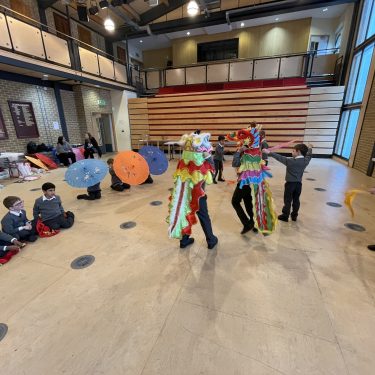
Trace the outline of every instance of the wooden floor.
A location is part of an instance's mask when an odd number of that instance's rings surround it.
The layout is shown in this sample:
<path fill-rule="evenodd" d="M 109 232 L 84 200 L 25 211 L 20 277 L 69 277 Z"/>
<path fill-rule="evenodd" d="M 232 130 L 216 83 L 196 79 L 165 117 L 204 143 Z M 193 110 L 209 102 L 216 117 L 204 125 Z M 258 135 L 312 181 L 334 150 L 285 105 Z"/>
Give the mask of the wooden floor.
<path fill-rule="evenodd" d="M 75 226 L 52 238 L 38 240 L 0 269 L 0 322 L 9 325 L 8 333 L 0 343 L 0 373 L 6 375 L 98 375 L 235 375 L 318 374 L 341 375 L 375 374 L 375 254 L 367 250 L 367 245 L 375 242 L 375 196 L 361 195 L 355 202 L 356 217 L 352 219 L 345 207 L 335 209 L 325 204 L 329 201 L 343 203 L 343 194 L 349 188 L 375 186 L 373 179 L 332 160 L 313 159 L 303 182 L 301 214 L 297 222 L 279 223 L 276 233 L 267 237 L 252 233 L 240 236 L 241 227 L 230 202 L 234 185 L 221 183 L 207 187 L 209 209 L 219 243 L 216 250 L 208 251 L 199 225 L 194 228 L 195 243 L 189 249 L 179 250 L 178 241 L 168 239 L 166 222 L 168 195 L 176 162 L 172 162 L 166 175 L 155 177 L 155 184 L 136 187 L 124 193 L 110 192 L 108 175 L 103 185 L 103 198 L 98 202 L 76 201 L 75 196 L 83 190 L 70 188 L 63 180 L 64 169 L 54 171 L 35 182 L 7 185 L 0 193 L 1 200 L 7 195 L 21 195 L 30 216 L 33 202 L 41 193 L 29 191 L 47 181 L 54 181 L 66 209 L 76 213 Z M 282 204 L 284 167 L 273 160 L 270 164 L 275 177 L 270 182 L 278 211 Z M 84 270 L 72 270 L 70 264 L 77 256 L 93 254 L 96 262 Z M 357 233 L 343 226 L 348 221 L 363 225 L 367 231 Z M 118 226 L 127 221 L 136 221 L 136 228 L 124 230 Z M 228 160 L 224 172 L 226 179 L 235 179 Z M 161 206 L 149 205 L 153 200 L 162 200 Z M 313 188 L 326 188 L 323 193 Z"/>

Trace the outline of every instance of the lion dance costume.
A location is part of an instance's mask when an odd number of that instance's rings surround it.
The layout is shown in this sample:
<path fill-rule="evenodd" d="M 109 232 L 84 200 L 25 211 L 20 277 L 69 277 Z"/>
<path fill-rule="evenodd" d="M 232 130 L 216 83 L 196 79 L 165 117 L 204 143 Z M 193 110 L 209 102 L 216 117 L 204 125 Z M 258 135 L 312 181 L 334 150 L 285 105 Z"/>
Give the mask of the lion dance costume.
<path fill-rule="evenodd" d="M 248 148 L 243 153 L 241 159 L 241 163 L 237 171 L 238 175 L 238 186 L 241 190 L 246 185 L 250 186 L 249 194 L 251 193 L 253 209 L 254 225 L 257 230 L 264 234 L 269 234 L 273 232 L 277 222 L 277 218 L 274 207 L 271 190 L 265 176 L 271 176 L 262 158 L 262 153 L 260 147 L 261 141 L 259 133 L 260 127 L 250 127 L 252 128 L 242 129 L 236 132 L 227 135 L 227 140 L 238 142 L 239 149 L 244 146 Z"/>
<path fill-rule="evenodd" d="M 205 197 L 204 185 L 213 183 L 212 173 L 215 171 L 212 165 L 208 160 L 211 156 L 212 147 L 209 141 L 210 134 L 206 133 L 196 134 L 184 135 L 181 139 L 179 143 L 183 148 L 182 159 L 178 162 L 177 169 L 173 176 L 174 180 L 174 188 L 170 197 L 169 214 L 167 221 L 169 224 L 168 232 L 170 238 L 176 238 L 180 239 L 184 236 L 190 236 L 192 231 L 192 225 L 197 223 L 196 213 L 199 211 L 200 202 L 200 198 Z"/>

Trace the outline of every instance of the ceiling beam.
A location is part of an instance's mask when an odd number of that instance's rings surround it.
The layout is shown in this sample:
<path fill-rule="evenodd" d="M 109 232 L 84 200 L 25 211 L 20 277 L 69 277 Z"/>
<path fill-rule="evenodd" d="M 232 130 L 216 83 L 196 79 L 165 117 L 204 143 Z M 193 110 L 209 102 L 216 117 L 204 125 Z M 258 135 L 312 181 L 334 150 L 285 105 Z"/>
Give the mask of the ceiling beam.
<path fill-rule="evenodd" d="M 164 3 L 160 4 L 157 6 L 152 8 L 141 15 L 140 25 L 146 25 L 153 21 L 174 10 L 182 6 L 189 1 L 186 0 L 168 0 L 169 6 Z"/>
<path fill-rule="evenodd" d="M 58 1 L 56 0 L 38 0 L 38 6 L 42 9 L 47 9 L 47 8 L 52 6 L 53 5 Z"/>
<path fill-rule="evenodd" d="M 152 34 L 162 34 L 199 28 L 223 24 L 227 24 L 227 13 L 229 12 L 230 18 L 230 22 L 242 21 L 287 13 L 300 11 L 348 3 L 355 3 L 359 0 L 285 0 L 271 3 L 264 3 L 250 7 L 236 9 L 227 11 L 211 12 L 208 18 L 204 15 L 198 15 L 194 17 L 188 17 L 170 21 L 151 24 L 150 26 Z M 127 35 L 128 39 L 137 38 L 141 36 L 136 33 L 128 31 Z M 144 23 L 141 20 L 140 24 Z"/>

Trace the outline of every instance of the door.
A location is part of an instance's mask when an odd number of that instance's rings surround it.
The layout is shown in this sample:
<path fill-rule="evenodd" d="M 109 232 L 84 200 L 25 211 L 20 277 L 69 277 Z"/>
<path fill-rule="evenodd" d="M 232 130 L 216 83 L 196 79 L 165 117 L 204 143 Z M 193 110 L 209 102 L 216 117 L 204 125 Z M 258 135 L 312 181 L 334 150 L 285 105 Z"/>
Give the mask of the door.
<path fill-rule="evenodd" d="M 100 123 L 103 142 L 104 148 L 105 148 L 105 152 L 114 152 L 115 150 L 114 145 L 114 141 L 112 125 L 111 116 L 108 114 L 102 114 L 101 119 L 101 123 Z"/>
<path fill-rule="evenodd" d="M 93 136 L 97 139 L 99 147 L 101 147 L 102 153 L 110 152 L 114 152 L 116 148 L 115 146 L 115 142 L 112 124 L 112 119 L 110 114 L 102 114 L 94 113 L 92 115 L 94 132 Z"/>
<path fill-rule="evenodd" d="M 126 53 L 125 49 L 121 48 L 123 47 L 117 46 L 117 55 L 119 62 L 122 62 L 120 63 L 125 64 L 126 62 Z"/>
<path fill-rule="evenodd" d="M 68 35 L 70 35 L 70 28 L 68 19 L 54 12 L 53 15 L 54 17 L 55 27 L 58 32 L 57 31 L 57 36 L 64 39 L 69 39 L 65 36 Z"/>
<path fill-rule="evenodd" d="M 324 55 L 329 53 L 330 52 L 326 51 L 328 48 L 329 39 L 329 35 L 311 35 L 310 42 L 310 51 L 315 51 L 319 55 Z"/>
<path fill-rule="evenodd" d="M 91 34 L 90 30 L 87 29 L 87 28 L 80 26 L 82 25 L 77 25 L 79 40 L 91 46 L 92 45 Z"/>

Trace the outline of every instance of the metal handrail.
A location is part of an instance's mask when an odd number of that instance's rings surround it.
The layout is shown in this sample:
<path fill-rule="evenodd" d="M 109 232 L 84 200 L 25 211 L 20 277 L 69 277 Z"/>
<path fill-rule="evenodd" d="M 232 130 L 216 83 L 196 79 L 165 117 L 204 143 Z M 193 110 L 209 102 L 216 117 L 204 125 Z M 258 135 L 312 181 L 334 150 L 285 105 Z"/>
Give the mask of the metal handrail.
<path fill-rule="evenodd" d="M 132 86 L 132 70 L 134 67 L 130 63 L 125 63 L 116 57 L 100 49 L 62 32 L 56 29 L 31 18 L 0 4 L 0 13 L 4 14 L 4 16 L 11 16 L 26 24 L 30 25 L 39 29 L 41 33 L 47 33 L 59 38 L 67 41 L 70 56 L 71 68 L 80 72 L 83 72 L 81 66 L 78 48 L 80 46 L 93 52 L 98 56 L 102 56 L 107 58 L 113 62 L 119 63 L 125 67 L 127 75 L 127 84 Z M 45 57 L 41 58 L 36 56 L 33 58 L 40 60 L 47 61 L 59 66 L 66 66 L 52 60 L 48 59 L 43 37 L 41 37 Z M 14 49 L 13 44 L 12 36 L 8 27 L 8 30 L 12 46 L 11 48 L 3 48 L 6 49 L 10 49 L 17 54 L 21 54 L 23 53 Z M 7 22 L 7 17 L 5 17 Z"/>

